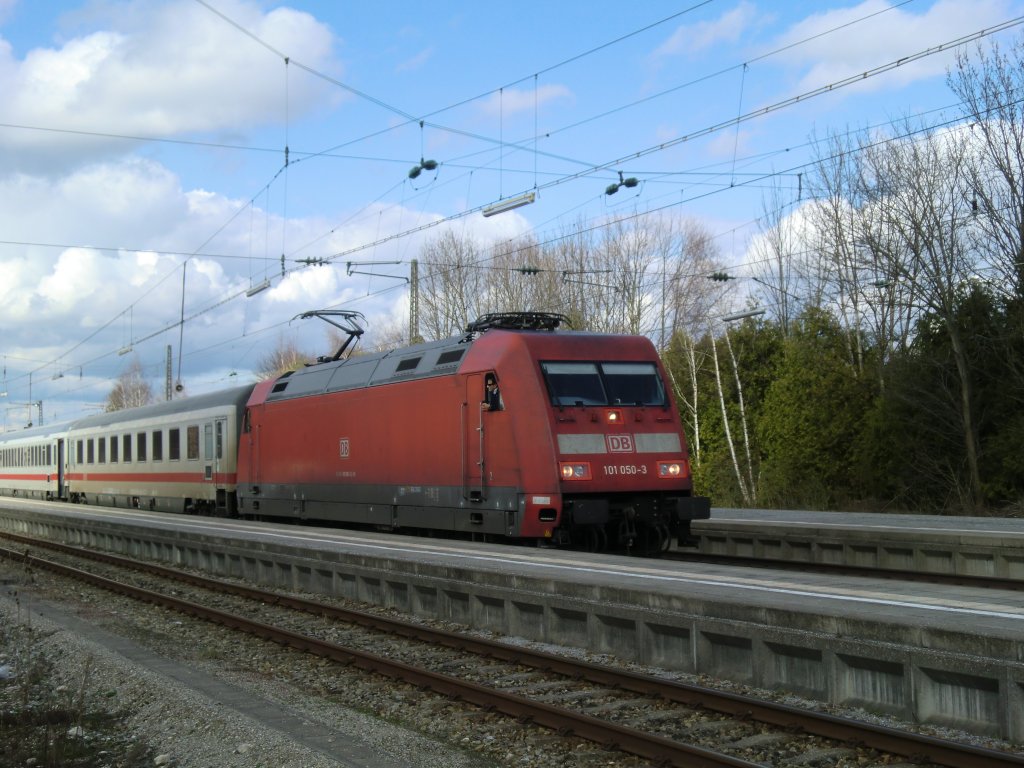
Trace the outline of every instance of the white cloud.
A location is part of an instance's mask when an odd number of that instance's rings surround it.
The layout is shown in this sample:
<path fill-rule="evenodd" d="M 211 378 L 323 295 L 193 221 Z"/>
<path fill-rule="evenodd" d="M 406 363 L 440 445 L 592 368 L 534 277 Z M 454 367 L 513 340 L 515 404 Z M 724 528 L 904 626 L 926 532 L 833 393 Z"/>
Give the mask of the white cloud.
<path fill-rule="evenodd" d="M 427 63 L 433 56 L 435 52 L 435 48 L 431 46 L 422 50 L 415 55 L 401 62 L 395 67 L 395 71 L 401 73 L 401 72 L 412 71 L 419 69 Z"/>
<path fill-rule="evenodd" d="M 19 1 L 20 0 L 0 0 L 0 23 L 3 23 L 6 19 L 10 17 Z"/>
<path fill-rule="evenodd" d="M 899 56 L 918 52 L 1006 20 L 1008 13 L 1005 0 L 979 0 L 967 3 L 956 0 L 940 0 L 916 13 L 913 5 L 895 8 L 886 0 L 866 0 L 858 5 L 814 14 L 797 23 L 769 46 L 773 49 L 808 40 L 772 58 L 804 71 L 793 91 L 799 92 L 817 88 L 890 62 Z M 900 67 L 887 76 L 865 81 L 864 87 L 876 89 L 909 83 L 920 79 L 943 75 L 954 54 L 951 49 L 945 53 L 933 55 Z M 865 21 L 857 21 L 872 14 L 878 14 Z M 836 28 L 841 28 L 834 32 L 822 34 Z"/>
<path fill-rule="evenodd" d="M 537 107 L 543 107 L 552 103 L 560 101 L 571 102 L 573 97 L 571 90 L 566 86 L 555 84 L 550 84 L 526 89 L 507 88 L 492 94 L 489 98 L 482 102 L 481 108 L 485 115 L 510 117 L 514 115 L 533 111 Z"/>
<path fill-rule="evenodd" d="M 681 26 L 676 29 L 669 38 L 656 49 L 653 55 L 658 58 L 683 55 L 693 58 L 722 43 L 735 43 L 754 21 L 757 15 L 756 10 L 752 3 L 743 1 L 714 20 Z"/>
<path fill-rule="evenodd" d="M 268 49 L 201 5 L 184 0 L 162 3 L 138 2 L 112 9 L 106 27 L 73 37 L 57 47 L 33 49 L 17 61 L 10 45 L 0 41 L 0 86 L 6 96 L 0 104 L 0 122 L 29 126 L 38 130 L 4 129 L 0 136 L 7 164 L 17 155 L 20 168 L 51 167 L 57 159 L 69 162 L 132 149 L 131 143 L 110 135 L 162 138 L 285 121 L 287 80 L 287 109 L 293 117 L 338 97 L 339 90 L 296 66 L 285 66 L 284 55 L 313 69 L 338 77 L 340 66 L 334 57 L 332 32 L 308 14 L 282 7 L 263 14 L 256 5 L 238 0 L 220 2 L 217 9 L 275 50 Z"/>
<path fill-rule="evenodd" d="M 731 127 L 713 134 L 706 143 L 706 150 L 709 158 L 742 158 L 749 150 L 751 143 L 752 133 L 748 130 Z"/>

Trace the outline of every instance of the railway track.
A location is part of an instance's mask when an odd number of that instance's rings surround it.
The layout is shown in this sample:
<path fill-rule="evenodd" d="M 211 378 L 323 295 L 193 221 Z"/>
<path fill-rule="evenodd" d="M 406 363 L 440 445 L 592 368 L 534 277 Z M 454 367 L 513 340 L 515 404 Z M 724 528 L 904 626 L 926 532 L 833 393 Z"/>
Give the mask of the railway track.
<path fill-rule="evenodd" d="M 978 768 L 1024 765 L 1021 755 L 967 745 L 605 666 L 369 613 L 211 579 L 165 567 L 8 534 L 3 536 L 23 546 L 48 548 L 75 565 L 3 548 L 0 553 L 81 581 L 200 618 L 343 664 L 375 673 L 509 717 L 547 727 L 559 735 L 583 738 L 606 750 L 617 750 L 666 766 L 768 766 L 761 754 L 786 755 L 786 762 L 815 759 L 814 765 L 890 765 L 894 756 L 921 764 Z M 96 563 L 88 571 L 79 566 L 81 558 Z M 185 596 L 169 596 L 168 591 L 187 592 Z M 168 590 L 169 578 L 178 585 Z"/>

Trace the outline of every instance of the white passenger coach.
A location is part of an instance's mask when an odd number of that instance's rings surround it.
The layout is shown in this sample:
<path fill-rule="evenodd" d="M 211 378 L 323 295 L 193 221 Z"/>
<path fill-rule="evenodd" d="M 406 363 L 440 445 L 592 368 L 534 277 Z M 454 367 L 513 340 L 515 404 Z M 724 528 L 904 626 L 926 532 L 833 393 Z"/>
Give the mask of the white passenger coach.
<path fill-rule="evenodd" d="M 0 494 L 164 511 L 234 514 L 235 504 L 237 446 L 245 405 L 253 387 L 247 386 L 140 408 L 100 414 L 71 422 L 0 434 Z"/>

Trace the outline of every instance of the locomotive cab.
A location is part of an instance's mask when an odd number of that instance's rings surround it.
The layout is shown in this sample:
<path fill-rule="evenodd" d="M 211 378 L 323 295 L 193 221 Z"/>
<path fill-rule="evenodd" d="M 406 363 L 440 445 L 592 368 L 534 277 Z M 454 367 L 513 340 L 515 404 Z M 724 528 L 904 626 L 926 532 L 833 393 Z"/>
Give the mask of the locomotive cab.
<path fill-rule="evenodd" d="M 644 337 L 556 330 L 556 321 L 542 327 L 540 318 L 560 317 L 525 313 L 522 320 L 509 314 L 490 322 L 466 361 L 478 370 L 495 370 L 507 400 L 506 411 L 482 420 L 482 463 L 496 473 L 506 466 L 518 470 L 512 484 L 519 486 L 523 514 L 518 536 L 547 540 L 558 546 L 597 551 L 609 550 L 651 555 L 668 549 L 673 543 L 690 544 L 690 520 L 710 517 L 710 500 L 693 494 L 687 448 L 678 411 L 666 384 L 666 374 L 652 342 Z M 507 438 L 493 440 L 495 429 L 511 428 Z"/>
<path fill-rule="evenodd" d="M 557 532 L 561 542 L 576 547 L 635 551 L 640 554 L 653 554 L 668 548 L 674 539 L 681 546 L 688 544 L 690 520 L 710 517 L 710 500 L 693 495 L 688 457 L 677 414 L 664 382 L 658 359 L 637 349 L 617 353 L 626 355 L 620 360 L 606 356 L 591 360 L 539 361 L 552 413 L 562 500 L 562 524 Z"/>

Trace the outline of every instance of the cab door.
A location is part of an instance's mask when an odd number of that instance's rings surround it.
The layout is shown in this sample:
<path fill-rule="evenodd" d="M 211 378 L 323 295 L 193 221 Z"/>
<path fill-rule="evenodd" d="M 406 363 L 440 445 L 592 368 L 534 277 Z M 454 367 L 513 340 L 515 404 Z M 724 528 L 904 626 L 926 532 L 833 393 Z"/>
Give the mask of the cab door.
<path fill-rule="evenodd" d="M 486 499 L 484 440 L 484 411 L 480 408 L 484 389 L 484 379 L 482 374 L 467 375 L 465 386 L 465 396 L 462 405 L 462 450 L 463 472 L 463 497 L 471 502 L 482 502 Z"/>

